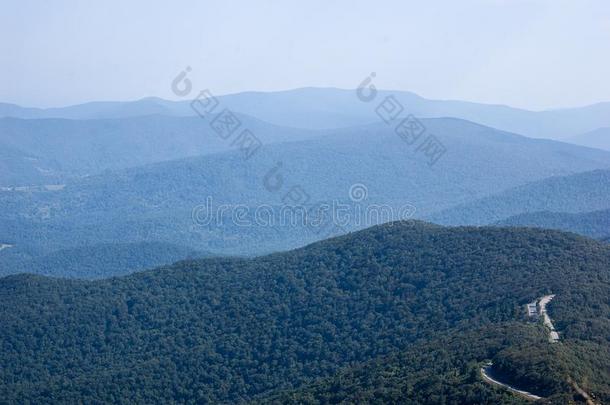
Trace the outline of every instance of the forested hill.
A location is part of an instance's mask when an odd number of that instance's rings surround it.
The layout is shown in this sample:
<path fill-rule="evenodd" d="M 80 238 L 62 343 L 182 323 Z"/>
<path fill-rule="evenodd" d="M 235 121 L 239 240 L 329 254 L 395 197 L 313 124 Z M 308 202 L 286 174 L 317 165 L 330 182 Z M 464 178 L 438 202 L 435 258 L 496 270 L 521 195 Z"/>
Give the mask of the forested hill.
<path fill-rule="evenodd" d="M 306 248 L 252 259 L 209 259 L 185 262 L 120 278 L 95 281 L 60 280 L 30 275 L 18 275 L 0 278 L 0 398 L 15 403 L 189 403 L 257 401 L 268 402 L 294 388 L 305 390 L 318 379 L 357 372 L 348 367 L 368 367 L 380 387 L 399 392 L 401 402 L 435 403 L 440 373 L 454 403 L 499 403 L 515 399 L 480 381 L 476 368 L 487 359 L 493 359 L 517 382 L 555 399 L 571 397 L 568 376 L 606 402 L 610 398 L 608 340 L 610 333 L 610 245 L 563 232 L 516 228 L 449 228 L 418 222 L 400 222 L 376 227 L 310 245 Z M 541 324 L 527 323 L 523 316 L 523 305 L 548 292 L 557 294 L 549 309 L 563 340 L 551 348 Z M 370 363 L 387 358 L 389 365 L 404 364 L 396 374 L 387 373 Z M 394 360 L 410 353 L 418 353 L 411 364 Z M 312 402 L 325 402 L 312 391 Z M 363 396 L 376 391 L 362 386 Z M 317 392 L 324 391 L 325 382 L 319 382 Z"/>
<path fill-rule="evenodd" d="M 363 404 L 367 403 L 382 404 L 473 404 L 531 404 L 532 402 L 503 389 L 492 389 L 481 379 L 480 372 L 481 363 L 476 359 L 499 357 L 510 352 L 514 348 L 522 349 L 527 345 L 526 355 L 534 357 L 529 364 L 521 360 L 516 366 L 536 378 L 538 382 L 556 388 L 561 379 L 562 365 L 554 363 L 558 357 L 557 348 L 546 344 L 543 331 L 535 325 L 515 322 L 488 326 L 469 331 L 458 331 L 415 344 L 407 350 L 343 369 L 331 377 L 319 379 L 295 390 L 277 390 L 257 398 L 259 403 L 284 404 Z M 572 394 L 554 394 L 554 403 L 567 404 Z"/>

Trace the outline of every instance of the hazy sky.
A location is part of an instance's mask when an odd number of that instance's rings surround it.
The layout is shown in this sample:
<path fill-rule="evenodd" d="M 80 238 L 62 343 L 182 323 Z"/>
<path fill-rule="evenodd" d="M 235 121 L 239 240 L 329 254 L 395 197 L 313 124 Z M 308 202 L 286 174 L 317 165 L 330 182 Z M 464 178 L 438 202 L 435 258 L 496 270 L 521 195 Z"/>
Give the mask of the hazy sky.
<path fill-rule="evenodd" d="M 355 88 L 362 78 L 375 71 L 377 87 L 412 91 L 429 98 L 457 99 L 504 104 L 533 109 L 575 106 L 610 100 L 610 0 L 528 0 L 354 1 L 313 0 L 298 1 L 38 1 L 3 1 L 0 17 L 0 101 L 32 106 L 56 106 L 95 100 L 122 100 L 153 96 L 175 98 L 170 91 L 170 81 L 186 66 L 192 66 L 191 80 L 196 88 L 210 88 L 216 94 L 253 90 L 278 90 L 309 86 Z"/>

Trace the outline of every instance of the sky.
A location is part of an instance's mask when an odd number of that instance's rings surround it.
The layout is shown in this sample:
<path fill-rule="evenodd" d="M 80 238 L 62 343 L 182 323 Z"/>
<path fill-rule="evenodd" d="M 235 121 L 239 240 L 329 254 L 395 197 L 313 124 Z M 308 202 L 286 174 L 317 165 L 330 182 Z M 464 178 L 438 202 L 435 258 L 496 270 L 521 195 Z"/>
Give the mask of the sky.
<path fill-rule="evenodd" d="M 178 99 L 171 91 L 171 81 L 187 66 L 191 68 L 189 75 L 194 87 L 211 89 L 215 95 L 248 91 L 276 91 L 308 86 L 354 88 L 373 71 L 377 88 L 411 91 L 430 99 L 457 99 L 539 110 L 586 105 L 610 100 L 610 0 L 543 0 L 345 1 L 339 0 L 275 1 L 130 1 L 4 0 L 0 17 L 0 101 L 39 107 L 61 106 L 97 100 L 131 100 L 151 96 Z"/>

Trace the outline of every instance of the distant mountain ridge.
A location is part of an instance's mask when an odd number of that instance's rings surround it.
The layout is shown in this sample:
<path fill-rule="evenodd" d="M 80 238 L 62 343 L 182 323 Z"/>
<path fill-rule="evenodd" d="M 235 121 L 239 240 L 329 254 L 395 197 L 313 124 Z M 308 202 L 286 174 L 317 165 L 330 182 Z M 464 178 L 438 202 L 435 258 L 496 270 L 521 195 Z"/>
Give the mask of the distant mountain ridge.
<path fill-rule="evenodd" d="M 606 150 L 610 150 L 610 126 L 605 128 L 599 128 L 589 132 L 566 139 L 568 142 L 584 146 Z"/>
<path fill-rule="evenodd" d="M 525 213 L 510 217 L 496 223 L 501 226 L 524 226 L 563 230 L 577 233 L 594 238 L 604 240 L 610 238 L 610 209 L 581 213 L 550 212 L 548 211 Z"/>
<path fill-rule="evenodd" d="M 497 222 L 502 223 L 512 217 L 546 211 L 569 214 L 588 213 L 594 211 L 610 209 L 610 170 L 597 170 L 564 176 L 556 176 L 522 185 L 482 199 L 459 205 L 431 215 L 426 218 L 436 223 L 448 225 L 481 225 L 492 224 Z"/>
<path fill-rule="evenodd" d="M 610 166 L 610 153 L 554 141 L 532 139 L 457 119 L 424 119 L 423 124 L 443 142 L 447 152 L 431 167 L 427 157 L 405 142 L 387 125 L 379 124 L 334 131 L 329 135 L 297 142 L 276 143 L 263 146 L 255 156 L 247 160 L 237 151 L 168 161 L 100 174 L 69 182 L 63 190 L 45 193 L 0 193 L 0 220 L 6 236 L 21 246 L 42 244 L 49 250 L 64 249 L 79 245 L 116 242 L 125 243 L 156 241 L 225 254 L 258 254 L 297 247 L 325 237 L 301 225 L 239 226 L 226 216 L 220 225 L 212 221 L 204 226 L 194 223 L 193 216 L 195 207 L 205 206 L 208 198 L 212 198 L 213 208 L 224 205 L 249 207 L 251 217 L 256 207 L 269 206 L 277 213 L 287 204 L 289 191 L 307 199 L 304 204 L 331 203 L 335 201 L 353 207 L 357 205 L 350 197 L 350 187 L 361 184 L 366 188 L 365 199 L 358 203 L 365 208 L 372 205 L 392 207 L 396 211 L 406 205 L 414 207 L 416 218 L 428 217 L 441 210 L 476 200 L 528 182 L 560 174 L 566 175 Z M 370 217 L 351 222 L 344 231 L 385 221 L 382 217 Z"/>
<path fill-rule="evenodd" d="M 125 118 L 158 114 L 169 115 L 175 115 L 171 108 L 164 107 L 161 99 L 147 98 L 138 100 L 132 101 L 98 101 L 79 104 L 64 107 L 48 108 L 40 108 L 22 107 L 16 104 L 0 103 L 0 117 L 7 117 L 29 119 L 56 118 L 71 119 L 96 119 Z"/>
<path fill-rule="evenodd" d="M 22 249 L 20 245 L 16 245 L 0 253 L 0 277 L 10 274 L 21 273 L 30 273 L 53 277 L 87 279 L 95 279 L 121 276 L 138 271 L 171 264 L 181 260 L 201 258 L 211 256 L 209 252 L 201 252 L 186 247 L 157 242 L 142 242 L 138 243 L 114 243 L 80 246 L 48 252 L 35 252 Z"/>
<path fill-rule="evenodd" d="M 158 115 L 122 118 L 78 120 L 50 118 L 40 119 L 24 119 L 6 118 L 0 119 L 0 159 L 11 151 L 36 156 L 41 162 L 53 162 L 55 176 L 31 175 L 23 169 L 24 163 L 15 163 L 20 169 L 0 171 L 0 186 L 16 185 L 21 186 L 52 183 L 54 178 L 67 178 L 97 174 L 105 170 L 114 170 L 181 158 L 211 154 L 236 149 L 233 138 L 225 139 L 209 125 L 215 116 L 205 119 L 198 117 L 175 117 Z M 242 114 L 235 114 L 236 119 L 240 120 L 242 129 L 248 128 L 262 144 L 300 140 L 321 136 L 325 132 L 279 127 Z M 0 160 L 0 164 L 10 164 L 7 157 Z"/>
<path fill-rule="evenodd" d="M 499 129 L 539 138 L 563 139 L 602 127 L 610 127 L 610 102 L 575 108 L 540 111 L 531 111 L 500 105 L 494 105 L 452 100 L 429 100 L 410 92 L 379 90 L 375 102 L 365 103 L 357 98 L 355 90 L 348 90 L 332 88 L 301 88 L 292 90 L 273 92 L 247 92 L 217 96 L 223 106 L 277 125 L 310 129 L 327 129 L 363 125 L 379 121 L 380 117 L 375 112 L 376 107 L 384 98 L 392 96 L 403 106 L 405 114 L 426 118 L 453 117 L 472 121 Z M 190 106 L 190 101 L 171 101 L 151 97 L 129 102 L 95 102 L 66 107 L 45 109 L 25 108 L 10 104 L 0 104 L 0 117 L 92 119 L 97 118 L 119 118 L 155 114 L 182 116 L 196 115 Z M 193 98 L 197 95 L 194 90 L 189 97 Z"/>

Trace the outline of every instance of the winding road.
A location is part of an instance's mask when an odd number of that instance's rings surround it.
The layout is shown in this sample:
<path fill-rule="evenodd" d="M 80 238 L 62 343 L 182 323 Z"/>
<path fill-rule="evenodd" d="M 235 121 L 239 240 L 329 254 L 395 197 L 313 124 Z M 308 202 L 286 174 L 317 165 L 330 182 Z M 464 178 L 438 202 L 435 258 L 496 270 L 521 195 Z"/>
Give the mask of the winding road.
<path fill-rule="evenodd" d="M 549 342 L 554 343 L 559 340 L 559 336 L 553 325 L 552 321 L 547 312 L 546 307 L 551 300 L 556 296 L 554 295 L 546 295 L 531 303 L 527 304 L 526 309 L 528 317 L 542 317 L 545 325 L 549 332 Z M 483 379 L 488 382 L 502 387 L 516 394 L 533 401 L 542 399 L 542 397 L 502 382 L 497 379 L 497 377 L 493 377 L 492 362 L 488 362 L 480 371 Z"/>
<path fill-rule="evenodd" d="M 531 400 L 538 400 L 543 398 L 529 392 L 499 381 L 497 378 L 491 375 L 492 371 L 492 365 L 494 365 L 490 362 L 480 369 L 481 373 L 484 380 L 488 382 L 493 384 L 498 385 L 514 393 Z"/>
<path fill-rule="evenodd" d="M 533 302 L 526 305 L 526 312 L 528 317 L 542 317 L 543 322 L 549 333 L 549 343 L 555 343 L 559 341 L 559 335 L 554 326 L 550 317 L 547 312 L 546 305 L 556 296 L 553 294 L 544 296 Z M 483 378 L 486 382 L 500 386 L 516 394 L 533 401 L 544 398 L 529 392 L 499 381 L 497 377 L 493 377 L 492 362 L 490 361 L 485 366 L 481 367 L 480 371 Z M 585 391 L 574 381 L 568 376 L 568 381 L 577 393 L 585 399 L 587 405 L 597 405 L 589 394 Z"/>
<path fill-rule="evenodd" d="M 548 314 L 546 308 L 548 304 L 556 295 L 547 295 L 540 298 L 539 302 L 540 310 L 540 314 L 543 318 L 544 324 L 549 330 L 549 342 L 552 343 L 559 341 L 559 336 L 557 331 L 556 331 L 551 319 Z"/>

